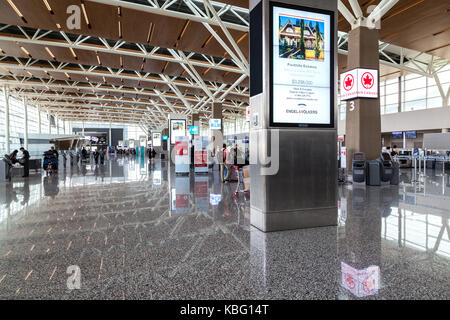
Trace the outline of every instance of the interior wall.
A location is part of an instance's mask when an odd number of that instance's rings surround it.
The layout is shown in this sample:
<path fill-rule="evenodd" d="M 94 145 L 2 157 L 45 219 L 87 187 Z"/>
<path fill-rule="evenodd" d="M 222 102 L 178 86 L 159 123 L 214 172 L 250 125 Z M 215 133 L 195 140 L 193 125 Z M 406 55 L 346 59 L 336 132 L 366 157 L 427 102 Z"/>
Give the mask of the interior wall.
<path fill-rule="evenodd" d="M 414 130 L 419 131 L 438 130 L 439 133 L 444 128 L 450 128 L 450 107 L 443 107 L 441 108 L 436 108 L 413 111 L 388 114 L 381 115 L 381 132 L 383 133 L 397 131 L 409 131 Z M 338 135 L 345 135 L 345 120 L 338 120 Z"/>

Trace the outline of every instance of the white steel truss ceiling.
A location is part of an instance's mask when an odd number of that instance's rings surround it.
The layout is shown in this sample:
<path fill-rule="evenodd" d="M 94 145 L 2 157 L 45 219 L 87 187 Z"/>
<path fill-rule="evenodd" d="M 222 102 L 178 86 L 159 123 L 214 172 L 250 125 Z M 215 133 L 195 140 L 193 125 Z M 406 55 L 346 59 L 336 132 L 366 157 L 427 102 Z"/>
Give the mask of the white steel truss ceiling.
<path fill-rule="evenodd" d="M 211 105 L 215 102 L 222 103 L 224 117 L 242 116 L 249 101 L 249 81 L 248 42 L 249 14 L 248 9 L 208 0 L 80 0 L 83 11 L 81 30 L 68 30 L 62 21 L 67 17 L 65 9 L 71 0 L 36 0 L 31 3 L 24 0 L 0 0 L 0 49 L 0 82 L 10 88 L 12 94 L 38 106 L 61 119 L 79 121 L 108 121 L 134 123 L 152 128 L 157 128 L 166 125 L 168 113 L 199 113 L 202 120 L 211 117 Z M 449 61 L 444 59 L 380 42 L 380 64 L 431 77 Z M 338 43 L 339 54 L 346 54 L 348 34 L 339 32 Z M 101 18 L 110 13 L 106 19 Z"/>

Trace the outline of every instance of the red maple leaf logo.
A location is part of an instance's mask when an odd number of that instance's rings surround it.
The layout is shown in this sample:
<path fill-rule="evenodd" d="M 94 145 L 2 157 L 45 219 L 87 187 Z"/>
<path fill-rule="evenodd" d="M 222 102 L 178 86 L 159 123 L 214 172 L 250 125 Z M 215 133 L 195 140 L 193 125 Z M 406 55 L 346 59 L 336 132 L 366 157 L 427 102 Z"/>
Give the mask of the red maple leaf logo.
<path fill-rule="evenodd" d="M 361 82 L 365 89 L 370 89 L 373 87 L 374 83 L 374 77 L 371 73 L 367 72 L 366 72 L 362 75 L 361 80 Z"/>
<path fill-rule="evenodd" d="M 352 89 L 354 80 L 352 75 L 350 74 L 349 74 L 345 76 L 344 81 L 344 88 L 346 91 L 350 91 L 348 90 Z"/>
<path fill-rule="evenodd" d="M 363 79 L 365 87 L 366 86 L 370 86 L 372 83 L 372 78 L 370 78 L 367 74 L 366 77 Z"/>
<path fill-rule="evenodd" d="M 350 87 L 352 83 L 352 80 L 349 76 L 346 81 L 345 79 L 345 85 L 346 87 Z"/>

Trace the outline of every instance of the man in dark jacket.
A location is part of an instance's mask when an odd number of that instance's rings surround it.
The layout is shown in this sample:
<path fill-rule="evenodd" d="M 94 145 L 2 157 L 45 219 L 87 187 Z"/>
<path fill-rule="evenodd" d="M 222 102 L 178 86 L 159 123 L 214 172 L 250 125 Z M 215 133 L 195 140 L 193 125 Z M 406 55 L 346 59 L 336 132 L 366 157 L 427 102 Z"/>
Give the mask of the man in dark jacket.
<path fill-rule="evenodd" d="M 21 159 L 21 163 L 24 167 L 24 173 L 23 177 L 28 177 L 29 175 L 29 161 L 30 155 L 28 151 L 23 147 L 21 147 L 20 150 L 22 153 L 23 154 Z"/>

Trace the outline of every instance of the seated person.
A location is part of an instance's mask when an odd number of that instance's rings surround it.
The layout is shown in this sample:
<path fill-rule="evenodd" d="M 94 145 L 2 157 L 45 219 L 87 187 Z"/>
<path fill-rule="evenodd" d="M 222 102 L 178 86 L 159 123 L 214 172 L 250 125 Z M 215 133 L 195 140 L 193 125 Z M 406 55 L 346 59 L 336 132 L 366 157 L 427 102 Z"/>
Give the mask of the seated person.
<path fill-rule="evenodd" d="M 17 163 L 20 161 L 17 158 L 18 150 L 14 150 L 9 156 L 10 160 L 12 163 L 13 164 Z"/>

